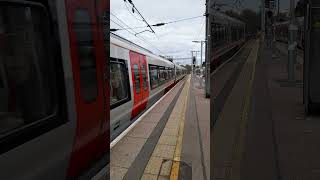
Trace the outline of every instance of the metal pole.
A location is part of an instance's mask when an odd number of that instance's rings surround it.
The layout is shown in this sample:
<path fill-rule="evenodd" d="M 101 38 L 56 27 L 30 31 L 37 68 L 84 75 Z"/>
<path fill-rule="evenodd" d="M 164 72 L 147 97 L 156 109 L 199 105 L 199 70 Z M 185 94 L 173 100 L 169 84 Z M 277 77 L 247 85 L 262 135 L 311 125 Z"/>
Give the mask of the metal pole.
<path fill-rule="evenodd" d="M 201 52 L 200 65 L 200 88 L 202 88 L 202 72 L 203 74 L 202 69 L 202 61 L 203 47 L 203 42 L 205 41 L 201 41 Z"/>
<path fill-rule="evenodd" d="M 195 57 L 196 61 L 194 65 L 195 67 L 197 64 L 197 60 L 198 52 L 200 51 L 192 51 L 196 53 Z M 192 63 L 193 63 L 193 62 L 192 61 Z M 192 67 L 193 67 L 193 66 L 192 65 Z M 194 73 L 194 72 L 193 71 L 193 73 Z"/>
<path fill-rule="evenodd" d="M 297 47 L 296 37 L 298 29 L 296 25 L 295 24 L 295 12 L 294 14 L 295 8 L 295 2 L 296 1 L 292 0 L 290 2 L 290 19 L 289 32 L 289 36 L 288 55 L 288 80 L 291 81 L 295 81 L 295 71 L 296 53 L 296 45 Z"/>
<path fill-rule="evenodd" d="M 279 20 L 280 10 L 280 0 L 278 0 L 278 18 Z"/>
<path fill-rule="evenodd" d="M 206 41 L 201 41 L 201 56 L 200 60 L 201 64 L 200 62 L 200 68 L 202 68 L 202 62 L 203 48 L 203 43 Z"/>
<path fill-rule="evenodd" d="M 206 53 L 205 57 L 206 63 L 206 70 L 205 87 L 205 95 L 207 98 L 210 97 L 210 50 L 211 44 L 210 46 L 211 40 L 211 36 L 209 32 L 210 32 L 210 15 L 208 6 L 209 7 L 210 7 L 209 0 L 206 0 L 206 38 L 205 36 L 206 44 Z M 212 2 L 211 0 L 210 2 Z"/>
<path fill-rule="evenodd" d="M 191 77 L 193 77 L 193 51 L 191 51 Z"/>
<path fill-rule="evenodd" d="M 261 21 L 261 30 L 264 36 L 265 28 L 265 0 L 261 0 L 262 4 L 261 17 L 262 18 Z"/>

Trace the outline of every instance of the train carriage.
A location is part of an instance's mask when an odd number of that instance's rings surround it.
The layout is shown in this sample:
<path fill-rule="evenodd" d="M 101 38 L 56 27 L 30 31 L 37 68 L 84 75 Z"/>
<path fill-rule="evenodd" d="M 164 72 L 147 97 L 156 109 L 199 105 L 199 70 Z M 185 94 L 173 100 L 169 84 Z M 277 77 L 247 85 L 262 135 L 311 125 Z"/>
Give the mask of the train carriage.
<path fill-rule="evenodd" d="M 0 179 L 92 179 L 99 171 L 102 178 L 106 178 L 110 151 L 110 124 L 109 113 L 110 105 L 113 118 L 116 106 L 122 107 L 123 112 L 129 111 L 128 121 L 131 121 L 163 94 L 166 89 L 183 77 L 183 68 L 177 69 L 178 66 L 147 51 L 136 47 L 129 52 L 122 48 L 111 48 L 111 53 L 116 54 L 109 59 L 109 35 L 107 30 L 109 26 L 109 6 L 108 1 L 100 0 L 0 0 L 0 147 L 0 165 L 2 169 Z M 127 84 L 123 83 L 118 79 L 127 79 Z M 127 109 L 119 104 L 129 105 Z M 130 91 L 124 92 L 126 86 Z M 111 88 L 109 93 L 108 86 Z"/>
<path fill-rule="evenodd" d="M 102 0 L 0 0 L 0 153 L 0 179 L 50 179 L 54 180 L 61 179 L 92 179 L 99 171 L 107 177 L 105 168 L 109 162 L 109 101 L 104 98 L 109 97 L 104 76 L 105 69 L 109 69 L 108 62 L 107 48 L 109 42 L 104 39 L 106 30 L 109 26 L 104 20 L 109 11 L 109 2 Z"/>
<path fill-rule="evenodd" d="M 111 141 L 122 132 L 146 110 L 154 104 L 159 99 L 185 75 L 186 71 L 183 67 L 173 63 L 170 61 L 154 54 L 148 50 L 137 45 L 121 37 L 111 33 L 110 40 L 111 40 L 110 49 L 110 98 L 111 112 L 110 116 L 111 122 Z"/>
<path fill-rule="evenodd" d="M 242 46 L 245 41 L 245 24 L 242 22 L 234 18 L 228 16 L 220 12 L 214 10 L 213 13 L 213 23 L 211 28 L 211 33 L 213 36 L 212 40 L 213 48 L 213 55 L 211 58 L 211 71 L 214 71 L 217 67 L 221 65 L 228 56 L 236 51 Z"/>

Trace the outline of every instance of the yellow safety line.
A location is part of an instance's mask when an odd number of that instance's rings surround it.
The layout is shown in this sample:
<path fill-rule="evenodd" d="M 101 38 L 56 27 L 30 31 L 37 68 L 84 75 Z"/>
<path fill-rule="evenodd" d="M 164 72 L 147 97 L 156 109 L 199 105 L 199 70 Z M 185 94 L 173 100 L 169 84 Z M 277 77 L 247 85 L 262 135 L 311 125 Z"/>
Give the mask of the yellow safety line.
<path fill-rule="evenodd" d="M 239 133 L 237 137 L 238 138 L 236 144 L 234 145 L 232 162 L 232 166 L 230 170 L 230 175 L 228 179 L 233 180 L 239 180 L 240 178 L 240 166 L 241 156 L 244 149 L 246 130 L 248 120 L 248 116 L 251 102 L 251 97 L 253 85 L 254 77 L 255 79 L 256 63 L 257 55 L 259 48 L 260 42 L 261 41 L 257 40 L 258 47 L 255 48 L 257 48 L 257 52 L 251 51 L 253 53 L 257 53 L 253 55 L 254 60 L 251 63 L 249 58 L 247 62 L 248 64 L 252 63 L 253 67 L 247 92 L 244 106 L 240 121 Z"/>
<path fill-rule="evenodd" d="M 186 95 L 184 104 L 184 108 L 180 115 L 180 121 L 177 143 L 175 150 L 172 167 L 171 166 L 170 180 L 178 180 L 179 175 L 180 161 L 181 156 L 182 144 L 184 129 L 184 119 L 187 106 L 187 102 L 189 94 L 190 80 L 190 75 L 184 90 L 187 91 L 187 95 Z"/>

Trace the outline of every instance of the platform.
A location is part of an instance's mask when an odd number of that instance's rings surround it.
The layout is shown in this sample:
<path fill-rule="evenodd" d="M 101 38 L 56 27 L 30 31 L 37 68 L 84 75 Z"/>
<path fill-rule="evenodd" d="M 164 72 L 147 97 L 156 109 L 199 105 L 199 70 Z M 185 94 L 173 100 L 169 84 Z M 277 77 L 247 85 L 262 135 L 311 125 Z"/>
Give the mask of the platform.
<path fill-rule="evenodd" d="M 140 179 L 192 179 L 192 176 L 206 180 L 209 174 L 209 149 L 204 152 L 203 147 L 209 147 L 209 129 L 207 125 L 209 124 L 209 99 L 204 99 L 204 90 L 195 87 L 195 79 L 188 75 L 167 93 L 159 101 L 137 120 L 138 122 L 125 133 L 118 142 L 113 143 L 111 150 L 111 159 L 110 178 L 118 180 L 123 179 L 131 180 Z M 192 116 L 188 115 L 190 111 L 194 114 Z"/>
<path fill-rule="evenodd" d="M 244 46 L 229 59 L 212 73 L 210 79 L 211 77 L 211 82 L 212 86 L 211 91 L 211 103 L 210 108 L 213 113 L 211 117 L 212 118 L 211 125 L 212 126 L 214 126 L 215 122 L 217 121 L 218 117 L 221 112 L 227 97 L 232 89 L 235 82 L 239 76 L 239 75 L 244 64 L 248 57 L 253 45 L 253 41 L 248 41 Z"/>
<path fill-rule="evenodd" d="M 281 43 L 275 43 L 273 47 L 268 47 L 263 40 L 255 40 L 250 49 L 250 54 L 242 66 L 236 66 L 241 68 L 239 75 L 232 81 L 228 78 L 223 82 L 234 82 L 230 85 L 229 90 L 218 105 L 220 109 L 217 119 L 211 130 L 211 146 L 212 150 L 211 161 L 211 177 L 215 180 L 265 180 L 320 179 L 320 159 L 318 153 L 320 149 L 320 144 L 316 142 L 320 134 L 320 117 L 306 117 L 303 108 L 303 90 L 302 86 L 303 54 L 299 49 L 296 67 L 296 80 L 294 84 L 287 81 L 287 56 L 286 45 Z M 220 77 L 230 77 L 228 74 L 236 70 L 230 68 L 231 66 L 226 64 L 220 71 L 215 78 L 218 80 L 223 81 Z M 233 63 L 239 60 L 235 58 Z M 215 95 L 217 96 L 221 95 L 221 92 Z M 217 89 L 224 89 L 224 86 Z"/>

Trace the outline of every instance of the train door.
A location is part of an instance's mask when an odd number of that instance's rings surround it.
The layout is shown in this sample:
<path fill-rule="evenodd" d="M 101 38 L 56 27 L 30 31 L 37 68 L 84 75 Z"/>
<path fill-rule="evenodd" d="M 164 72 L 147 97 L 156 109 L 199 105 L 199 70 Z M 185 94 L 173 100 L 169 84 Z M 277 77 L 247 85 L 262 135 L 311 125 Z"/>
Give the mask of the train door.
<path fill-rule="evenodd" d="M 149 83 L 148 78 L 147 65 L 146 56 L 142 55 L 140 55 L 141 74 L 142 86 L 141 91 L 142 89 L 142 97 L 141 110 L 142 111 L 146 108 L 148 100 L 149 94 Z"/>
<path fill-rule="evenodd" d="M 145 109 L 147 104 L 147 100 L 149 95 L 149 86 L 147 72 L 147 68 L 146 57 L 138 53 L 136 53 L 132 51 L 130 51 L 130 58 L 132 75 L 133 89 L 134 99 L 134 103 L 131 117 L 132 119 L 135 117 Z"/>
<path fill-rule="evenodd" d="M 99 9 L 101 1 L 93 0 L 66 0 L 68 25 L 70 40 L 71 57 L 75 90 L 74 89 L 77 115 L 77 125 L 76 134 L 74 138 L 73 150 L 69 166 L 68 177 L 71 178 L 85 170 L 92 164 L 93 164 L 95 159 L 99 159 L 103 153 L 101 147 L 101 140 L 102 122 L 105 121 L 105 104 L 110 102 L 105 102 L 105 84 L 104 80 L 105 60 L 105 51 L 103 37 L 101 37 L 102 32 L 101 28 L 102 16 L 98 16 Z M 105 139 L 105 143 L 108 144 L 108 139 Z"/>
<path fill-rule="evenodd" d="M 133 90 L 133 95 L 134 102 L 131 117 L 132 119 L 138 115 L 141 111 L 140 105 L 142 100 L 143 100 L 142 91 L 142 82 L 140 63 L 140 54 L 130 51 L 130 59 L 132 76 Z"/>

